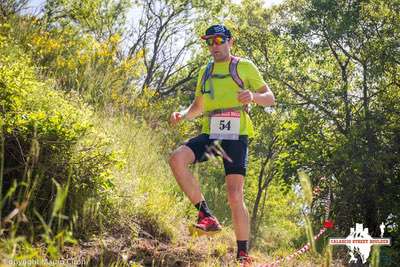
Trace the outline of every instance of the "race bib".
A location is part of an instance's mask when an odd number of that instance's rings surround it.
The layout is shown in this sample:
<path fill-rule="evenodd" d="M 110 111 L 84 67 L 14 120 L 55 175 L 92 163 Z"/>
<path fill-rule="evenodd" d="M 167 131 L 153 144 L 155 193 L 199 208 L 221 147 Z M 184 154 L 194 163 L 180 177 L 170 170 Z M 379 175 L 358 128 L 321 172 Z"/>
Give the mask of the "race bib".
<path fill-rule="evenodd" d="M 213 114 L 210 119 L 210 139 L 231 140 L 238 140 L 240 132 L 240 111 L 225 111 L 217 114 Z"/>

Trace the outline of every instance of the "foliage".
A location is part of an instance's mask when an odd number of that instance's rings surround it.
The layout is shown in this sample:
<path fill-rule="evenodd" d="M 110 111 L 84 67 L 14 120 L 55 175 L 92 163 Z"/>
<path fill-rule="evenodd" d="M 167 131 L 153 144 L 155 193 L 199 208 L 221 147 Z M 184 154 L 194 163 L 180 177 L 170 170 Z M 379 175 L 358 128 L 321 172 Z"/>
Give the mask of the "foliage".
<path fill-rule="evenodd" d="M 126 17 L 126 13 L 131 5 L 130 1 L 124 0 L 91 0 L 77 1 L 55 0 L 47 0 L 44 9 L 44 18 L 48 27 L 52 27 L 59 25 L 63 28 L 68 28 L 68 26 L 73 26 L 85 31 L 89 32 L 95 36 L 96 40 L 106 40 L 116 35 L 121 35 L 125 27 Z"/>
<path fill-rule="evenodd" d="M 0 70 L 2 134 L 4 139 L 5 154 L 4 171 L 1 176 L 4 183 L 2 195 L 6 197 L 1 206 L 3 214 L 8 215 L 6 222 L 16 225 L 15 231 L 30 232 L 33 236 L 40 231 L 41 226 L 33 227 L 40 220 L 47 233 L 62 231 L 72 217 L 77 215 L 80 221 L 82 215 L 77 207 L 82 207 L 89 199 L 94 198 L 103 206 L 107 206 L 107 192 L 112 186 L 110 171 L 116 163 L 115 153 L 106 149 L 108 143 L 107 139 L 94 131 L 90 119 L 91 110 L 84 104 L 78 101 L 67 101 L 63 94 L 52 89 L 50 83 L 38 81 L 30 60 L 12 40 L 2 35 L 0 40 L 1 60 Z M 12 215 L 15 207 L 19 208 L 18 216 Z M 29 231 L 25 226 L 27 222 L 32 226 Z M 85 136 L 91 136 L 90 140 L 81 139 Z M 56 217 L 58 222 L 53 224 Z M 103 208 L 103 213 L 107 210 Z"/>
<path fill-rule="evenodd" d="M 178 225 L 174 222 L 181 218 L 186 216 L 186 211 L 189 203 L 178 194 L 177 186 L 171 175 L 168 164 L 165 159 L 169 150 L 164 143 L 165 138 L 162 134 L 154 133 L 144 122 L 140 122 L 130 115 L 126 114 L 111 118 L 104 115 L 98 118 L 99 129 L 113 139 L 113 145 L 109 148 L 120 151 L 120 158 L 124 162 L 123 167 L 112 172 L 115 179 L 115 186 L 112 190 L 113 194 L 112 202 L 117 214 L 115 218 L 111 220 L 110 224 L 112 225 L 112 221 L 121 218 L 128 221 L 133 220 L 143 227 L 139 235 L 149 234 L 156 238 L 168 241 L 172 241 L 178 237 Z"/>
<path fill-rule="evenodd" d="M 185 222 L 187 218 L 192 219 L 194 210 L 176 186 L 165 160 L 173 149 L 199 132 L 199 121 L 186 122 L 173 129 L 167 124 L 170 113 L 188 106 L 193 99 L 198 70 L 208 59 L 208 49 L 197 41 L 209 24 L 224 23 L 232 30 L 235 39 L 234 54 L 249 58 L 257 65 L 276 97 L 278 104 L 271 111 L 257 106 L 250 111 L 257 133 L 250 144 L 249 166 L 246 181 L 246 203 L 251 211 L 253 248 L 274 256 L 284 256 L 304 243 L 321 224 L 325 212 L 322 198 L 330 194 L 333 201 L 330 215 L 335 221 L 335 235 L 345 235 L 355 222 L 363 222 L 373 236 L 379 236 L 379 224 L 384 221 L 394 246 L 373 253 L 373 262 L 391 266 L 397 261 L 400 209 L 394 203 L 399 202 L 399 81 L 399 1 L 339 1 L 288 0 L 270 9 L 264 8 L 262 1 L 242 1 L 239 5 L 226 1 L 127 1 L 95 0 L 75 1 L 49 0 L 40 16 L 21 14 L 26 1 L 6 0 L 0 7 L 0 65 L 1 153 L 2 197 L 7 193 L 2 212 L 8 216 L 14 209 L 13 199 L 22 208 L 28 203 L 25 211 L 10 220 L 17 231 L 25 217 L 40 223 L 42 237 L 48 248 L 47 254 L 56 257 L 63 239 L 97 231 L 99 226 L 128 225 L 133 231 L 133 238 L 147 236 L 173 243 L 178 240 L 179 224 L 171 226 L 171 221 Z M 201 181 L 204 194 L 215 213 L 228 228 L 231 223 L 226 197 L 221 159 L 215 159 L 192 168 Z M 30 256 L 38 253 L 27 244 L 34 240 L 20 239 L 10 230 L 10 240 L 2 240 L 8 249 L 15 243 Z M 140 16 L 127 28 L 127 13 L 132 6 Z M 337 251 L 317 245 L 317 253 L 327 254 L 327 263 Z M 230 250 L 225 243 L 215 245 L 220 255 Z M 299 179 L 298 170 L 303 170 L 310 179 Z M 211 264 L 221 264 L 211 259 Z"/>
<path fill-rule="evenodd" d="M 289 118 L 283 125 L 284 131 L 279 132 L 279 147 L 285 148 L 277 159 L 279 173 L 285 181 L 298 182 L 293 174 L 300 168 L 310 170 L 311 185 L 315 187 L 324 176 L 327 180 L 320 195 L 327 195 L 329 187 L 333 190 L 334 201 L 333 212 L 340 234 L 344 235 L 355 222 L 363 221 L 374 237 L 379 235 L 378 226 L 382 221 L 390 230 L 390 235 L 395 237 L 398 230 L 398 209 L 389 204 L 397 198 L 395 192 L 399 182 L 398 165 L 398 130 L 393 128 L 393 119 L 398 117 L 398 105 L 394 103 L 399 90 L 399 84 L 393 74 L 399 71 L 398 53 L 393 42 L 399 33 L 398 3 L 381 1 L 288 1 L 273 10 L 263 10 L 258 2 L 243 1 L 243 7 L 236 7 L 234 14 L 243 14 L 243 16 L 233 16 L 229 19 L 236 24 L 238 53 L 249 56 L 263 71 L 278 100 L 278 108 Z M 317 223 L 321 214 L 317 212 L 314 216 Z M 392 107 L 388 109 L 387 103 L 391 103 Z"/>
<path fill-rule="evenodd" d="M 55 27 L 46 28 L 46 19 L 33 17 L 11 17 L 7 22 L 3 24 L 2 31 L 17 42 L 32 58 L 39 68 L 41 75 L 53 79 L 59 89 L 77 94 L 96 107 L 113 107 L 112 109 L 122 109 L 130 103 L 138 92 L 135 84 L 143 70 L 142 63 L 143 51 L 139 51 L 129 57 L 120 58 L 120 46 L 122 42 L 121 33 L 115 33 L 100 41 L 90 34 L 81 32 L 80 28 L 67 24 L 63 28 Z"/>

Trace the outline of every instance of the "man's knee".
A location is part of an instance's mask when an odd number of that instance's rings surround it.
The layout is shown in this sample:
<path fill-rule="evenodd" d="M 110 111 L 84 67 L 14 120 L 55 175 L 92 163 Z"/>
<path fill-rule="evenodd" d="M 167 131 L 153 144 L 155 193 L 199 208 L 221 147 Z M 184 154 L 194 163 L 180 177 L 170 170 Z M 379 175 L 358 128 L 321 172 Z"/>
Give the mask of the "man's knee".
<path fill-rule="evenodd" d="M 173 152 L 172 153 L 169 158 L 169 166 L 170 164 L 171 168 L 174 168 L 182 166 L 186 166 L 190 164 L 191 160 L 191 156 L 190 154 L 185 147 L 179 147 L 178 149 Z"/>
<path fill-rule="evenodd" d="M 181 159 L 180 153 L 176 150 L 173 152 L 172 153 L 169 158 L 169 164 L 171 167 L 175 167 L 180 165 L 182 160 Z"/>
<path fill-rule="evenodd" d="M 243 194 L 244 194 L 243 188 L 244 184 L 244 176 L 239 174 L 230 174 L 226 176 L 226 181 L 227 191 L 228 201 L 231 208 L 242 207 L 244 206 L 244 198 Z"/>
<path fill-rule="evenodd" d="M 244 205 L 244 203 L 243 192 L 240 190 L 228 190 L 228 201 L 231 208 L 240 207 Z"/>

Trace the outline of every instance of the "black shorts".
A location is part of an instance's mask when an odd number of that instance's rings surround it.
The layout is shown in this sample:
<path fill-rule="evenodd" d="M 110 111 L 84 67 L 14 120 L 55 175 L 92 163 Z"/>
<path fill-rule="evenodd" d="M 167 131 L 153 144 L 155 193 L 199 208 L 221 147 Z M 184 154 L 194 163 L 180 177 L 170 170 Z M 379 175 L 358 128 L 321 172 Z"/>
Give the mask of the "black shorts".
<path fill-rule="evenodd" d="M 195 162 L 202 162 L 207 160 L 211 156 L 222 156 L 225 172 L 226 175 L 231 174 L 240 174 L 244 176 L 246 175 L 246 171 L 248 158 L 248 139 L 247 135 L 240 135 L 239 140 L 220 140 L 218 146 L 218 141 L 214 139 L 210 139 L 208 134 L 200 134 L 200 135 L 189 140 L 184 145 L 188 147 L 192 150 L 195 155 Z"/>

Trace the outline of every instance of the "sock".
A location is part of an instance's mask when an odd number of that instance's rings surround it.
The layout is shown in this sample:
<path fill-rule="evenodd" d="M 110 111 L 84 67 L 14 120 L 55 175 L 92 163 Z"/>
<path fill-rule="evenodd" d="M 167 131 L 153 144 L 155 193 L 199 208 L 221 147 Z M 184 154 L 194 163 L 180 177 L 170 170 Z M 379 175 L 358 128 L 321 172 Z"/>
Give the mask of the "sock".
<path fill-rule="evenodd" d="M 247 255 L 248 251 L 248 240 L 237 240 L 237 258 L 239 258 L 239 253 L 240 251 L 244 251 Z"/>
<path fill-rule="evenodd" d="M 203 212 L 204 216 L 206 217 L 210 217 L 212 216 L 211 211 L 208 207 L 208 206 L 205 200 L 203 200 L 201 201 L 194 206 L 198 209 L 196 210 Z"/>

